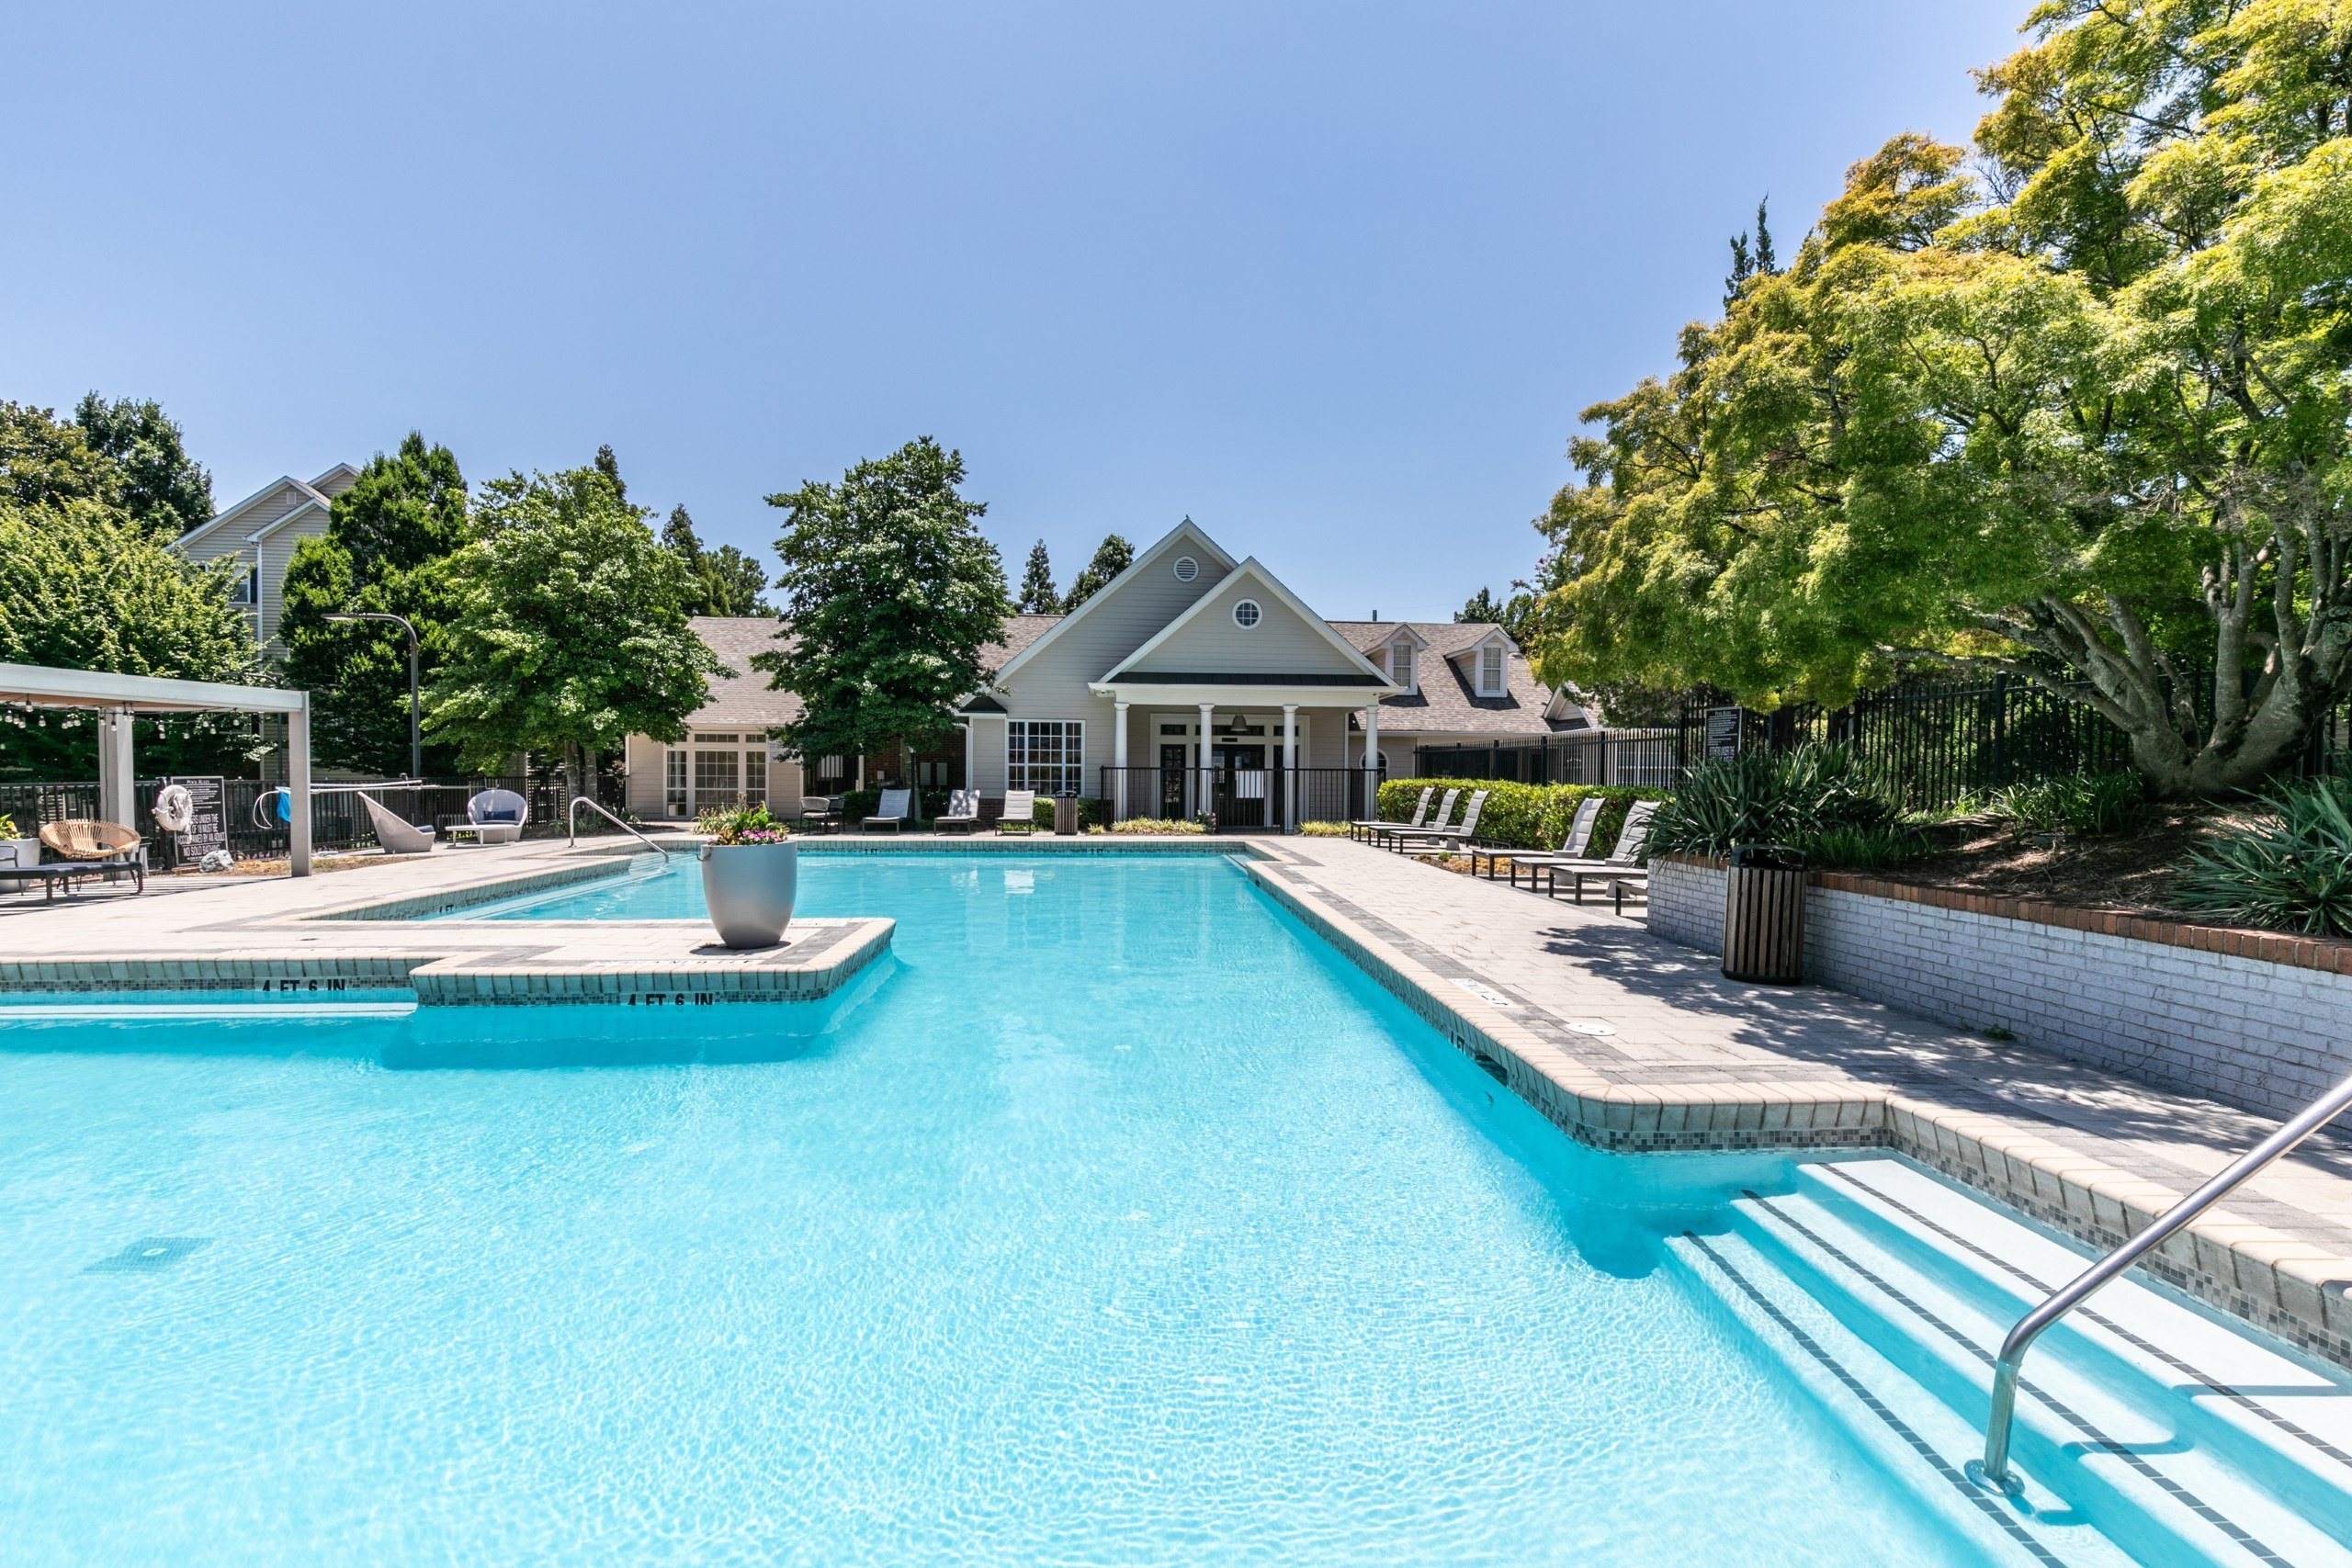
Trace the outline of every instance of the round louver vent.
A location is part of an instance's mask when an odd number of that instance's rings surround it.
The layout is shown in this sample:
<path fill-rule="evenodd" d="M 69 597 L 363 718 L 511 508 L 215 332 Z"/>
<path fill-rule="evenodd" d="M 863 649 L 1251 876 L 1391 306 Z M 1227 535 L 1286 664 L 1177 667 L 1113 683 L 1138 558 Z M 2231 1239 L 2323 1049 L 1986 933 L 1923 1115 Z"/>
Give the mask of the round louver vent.
<path fill-rule="evenodd" d="M 1181 581 L 1190 582 L 1197 577 L 1199 570 L 1198 561 L 1188 555 L 1177 557 L 1173 564 L 1174 576 Z"/>

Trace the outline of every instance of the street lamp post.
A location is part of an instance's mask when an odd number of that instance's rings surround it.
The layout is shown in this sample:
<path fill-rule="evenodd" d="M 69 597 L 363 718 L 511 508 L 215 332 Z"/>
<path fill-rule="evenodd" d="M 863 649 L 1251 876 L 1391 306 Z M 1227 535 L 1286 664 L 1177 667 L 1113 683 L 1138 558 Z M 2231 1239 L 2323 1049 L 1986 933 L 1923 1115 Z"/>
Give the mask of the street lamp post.
<path fill-rule="evenodd" d="M 364 621 L 388 622 L 400 626 L 407 635 L 408 657 L 411 754 L 410 777 L 421 779 L 421 734 L 418 689 L 419 641 L 414 626 L 401 615 L 386 613 L 329 613 L 323 618 L 329 622 L 346 623 Z"/>

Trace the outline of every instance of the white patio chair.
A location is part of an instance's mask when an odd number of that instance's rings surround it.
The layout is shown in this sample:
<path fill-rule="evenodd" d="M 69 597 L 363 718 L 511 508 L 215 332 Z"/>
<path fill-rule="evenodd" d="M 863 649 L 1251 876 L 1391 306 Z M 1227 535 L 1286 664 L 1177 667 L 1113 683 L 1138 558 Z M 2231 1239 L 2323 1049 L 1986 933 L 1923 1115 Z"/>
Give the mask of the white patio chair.
<path fill-rule="evenodd" d="M 911 816 L 913 793 L 911 789 L 901 788 L 882 790 L 876 814 L 864 818 L 861 830 L 871 833 L 878 827 L 888 827 L 894 832 L 902 830 Z"/>
<path fill-rule="evenodd" d="M 1001 833 L 1010 831 L 1035 832 L 1036 825 L 1035 819 L 1035 792 L 1032 790 L 1007 790 L 1003 799 L 1003 807 L 995 829 Z"/>
<path fill-rule="evenodd" d="M 378 842 L 386 854 L 428 853 L 435 845 L 435 830 L 431 828 L 412 825 L 368 795 L 359 792 L 356 796 L 369 816 Z"/>

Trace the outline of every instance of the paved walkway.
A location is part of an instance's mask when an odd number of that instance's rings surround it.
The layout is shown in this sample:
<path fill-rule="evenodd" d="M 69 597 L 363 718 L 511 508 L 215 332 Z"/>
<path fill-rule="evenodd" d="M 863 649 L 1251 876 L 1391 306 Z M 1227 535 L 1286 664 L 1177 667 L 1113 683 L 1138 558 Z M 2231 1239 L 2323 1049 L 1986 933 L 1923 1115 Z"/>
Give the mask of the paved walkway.
<path fill-rule="evenodd" d="M 1487 1009 L 1603 1083 L 1672 1098 L 1735 1084 L 1841 1104 L 1857 1098 L 1918 1117 L 1921 1127 L 1955 1128 L 1992 1156 L 1987 1164 L 1930 1156 L 1930 1161 L 2050 1220 L 2065 1223 L 2068 1192 L 2052 1190 L 2052 1175 L 2079 1186 L 2118 1172 L 2138 1187 L 2126 1233 L 2235 1158 L 2276 1125 L 2219 1103 L 2157 1089 L 2012 1043 L 1996 1043 L 1824 988 L 1754 987 L 1723 979 L 1713 957 L 1651 935 L 1638 919 L 1516 890 L 1343 840 L 1287 839 L 1268 846 L 1260 878 L 1337 915 L 1452 989 L 1465 1013 Z M 2295 1274 L 2334 1293 L 2322 1319 L 2352 1329 L 2343 1288 L 2352 1278 L 2352 1137 L 2324 1134 L 2213 1210 L 2199 1231 L 2266 1263 L 2296 1262 Z M 2219 1287 L 2276 1292 L 2234 1258 Z M 1926 1157 L 1952 1151 L 1910 1147 L 1901 1134 L 1884 1140 Z M 2204 1249 L 2204 1272 L 2217 1270 L 2213 1250 Z"/>

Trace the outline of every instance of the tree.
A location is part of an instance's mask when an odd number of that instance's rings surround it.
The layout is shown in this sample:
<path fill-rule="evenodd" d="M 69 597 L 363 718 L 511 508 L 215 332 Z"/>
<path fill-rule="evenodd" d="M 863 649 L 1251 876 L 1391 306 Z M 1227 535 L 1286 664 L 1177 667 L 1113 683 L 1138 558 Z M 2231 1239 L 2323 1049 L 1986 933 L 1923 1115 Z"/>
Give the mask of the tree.
<path fill-rule="evenodd" d="M 120 506 L 124 483 L 119 466 L 89 445 L 86 434 L 76 424 L 57 422 L 51 411 L 0 400 L 0 501 L 26 509 L 87 500 L 108 509 Z"/>
<path fill-rule="evenodd" d="M 2318 719 L 2352 684 L 2352 142 L 2344 25 L 2295 0 L 2124 8 L 2059 0 L 2036 11 L 2032 43 L 1983 76 L 1998 104 L 1977 128 L 1975 178 L 1963 150 L 1902 136 L 1856 166 L 1785 274 L 1749 281 L 1722 321 L 1685 329 L 1677 373 L 1587 412 L 1602 432 L 1571 446 L 1586 481 L 1561 492 L 1542 525 L 1552 538 L 1545 679 L 1720 684 L 1752 706 L 1805 697 L 1829 705 L 1922 663 L 2005 673 L 2103 715 L 2125 733 L 2136 766 L 2165 795 L 2220 795 L 2253 786 L 2297 755 Z"/>
<path fill-rule="evenodd" d="M 954 704 L 988 684 L 982 652 L 1000 637 L 1012 606 L 996 548 L 977 529 L 986 506 L 958 493 L 966 473 L 960 456 L 925 435 L 882 459 L 858 462 L 837 484 L 814 481 L 766 499 L 787 517 L 776 547 L 784 564 L 779 582 L 793 636 L 789 646 L 753 661 L 803 700 L 804 716 L 785 729 L 785 739 L 801 758 L 869 755 L 890 747 L 935 744 L 952 733 Z"/>
<path fill-rule="evenodd" d="M 1105 536 L 1086 567 L 1075 578 L 1068 595 L 1060 606 L 1063 613 L 1071 613 L 1132 564 L 1135 551 L 1131 542 L 1114 533 Z"/>
<path fill-rule="evenodd" d="M 756 560 L 730 545 L 706 551 L 684 504 L 673 506 L 661 535 L 662 545 L 686 563 L 695 586 L 689 615 L 747 616 L 772 614 L 759 598 L 768 585 L 767 574 Z"/>
<path fill-rule="evenodd" d="M 407 637 L 398 626 L 384 622 L 331 623 L 328 615 L 347 612 L 390 613 L 408 618 L 421 637 L 420 682 L 432 681 L 442 653 L 437 633 L 449 614 L 446 563 L 469 539 L 468 491 L 454 454 L 411 431 L 393 455 L 377 454 L 331 505 L 327 532 L 298 544 L 284 580 L 278 631 L 288 679 L 314 694 L 313 745 L 326 764 L 386 776 L 403 775 L 410 765 Z M 448 773 L 458 761 L 453 746 L 427 746 L 424 762 L 429 776 Z"/>
<path fill-rule="evenodd" d="M 1724 304 L 1728 310 L 1750 277 L 1776 276 L 1780 271 L 1769 227 L 1767 211 L 1769 197 L 1758 201 L 1753 242 L 1746 231 L 1735 236 L 1729 242 L 1732 257 L 1732 270 L 1725 279 Z"/>
<path fill-rule="evenodd" d="M 1525 583 L 1513 583 L 1518 591 L 1504 601 L 1498 601 L 1490 590 L 1480 588 L 1453 617 L 1456 623 L 1479 623 L 1498 625 L 1523 649 L 1531 646 L 1536 635 L 1540 606 L 1538 596 L 1527 591 Z"/>
<path fill-rule="evenodd" d="M 471 765 L 491 769 L 519 750 L 560 752 L 573 793 L 583 792 L 595 752 L 619 747 L 633 733 L 667 742 L 682 738 L 685 717 L 707 700 L 707 677 L 722 667 L 686 623 L 693 586 L 684 562 L 656 541 L 645 510 L 626 504 L 600 469 L 586 467 L 551 475 L 514 473 L 482 486 L 478 536 L 445 567 L 451 614 L 439 637 L 441 663 L 427 697 L 427 729 L 457 745 Z"/>
<path fill-rule="evenodd" d="M 617 499 L 626 502 L 627 488 L 621 477 L 614 449 L 608 443 L 599 446 L 594 459 L 594 470 L 605 478 Z"/>
<path fill-rule="evenodd" d="M 1063 610 L 1062 597 L 1056 590 L 1046 544 L 1041 539 L 1035 544 L 1029 556 L 1016 606 L 1019 613 L 1026 615 L 1056 615 Z"/>
<path fill-rule="evenodd" d="M 74 421 L 93 450 L 114 461 L 122 479 L 121 501 L 131 517 L 164 539 L 174 539 L 211 518 L 214 508 L 209 476 L 186 452 L 181 432 L 154 401 L 123 399 L 108 403 L 94 390 L 85 394 L 75 409 Z"/>
<path fill-rule="evenodd" d="M 83 497 L 27 506 L 0 494 L 0 661 L 243 684 L 267 683 L 246 615 L 230 601 L 232 573 L 224 562 L 203 568 L 187 562 L 122 510 Z M 0 771 L 41 781 L 96 776 L 96 724 L 85 711 L 31 709 L 0 714 Z M 258 739 L 250 717 L 206 714 L 164 720 L 140 740 L 141 773 L 220 771 L 258 755 Z"/>

